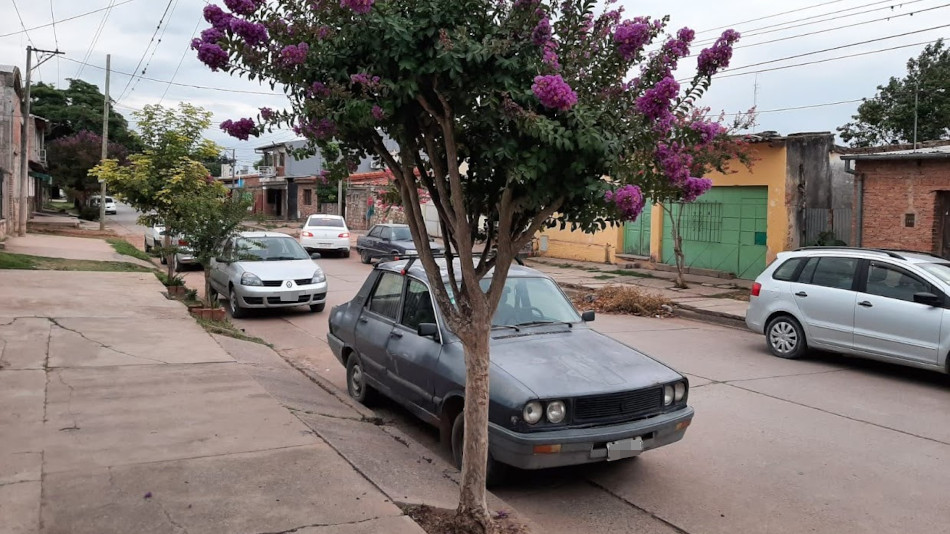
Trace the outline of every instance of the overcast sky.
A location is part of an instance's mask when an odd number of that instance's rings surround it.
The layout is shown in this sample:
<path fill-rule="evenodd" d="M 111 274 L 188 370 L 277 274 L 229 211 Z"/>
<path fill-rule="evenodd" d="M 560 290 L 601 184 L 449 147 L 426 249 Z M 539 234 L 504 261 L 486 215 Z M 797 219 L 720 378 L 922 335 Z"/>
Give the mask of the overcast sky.
<path fill-rule="evenodd" d="M 891 76 L 904 76 L 907 58 L 918 56 L 924 45 L 950 33 L 950 3 L 941 0 L 871 1 L 841 0 L 786 0 L 782 2 L 723 0 L 619 1 L 629 15 L 671 16 L 671 31 L 687 25 L 697 31 L 696 51 L 726 28 L 734 28 L 744 34 L 734 54 L 730 70 L 717 76 L 703 103 L 715 111 L 738 112 L 756 106 L 760 113 L 756 131 L 775 130 L 782 134 L 810 131 L 831 131 L 849 120 L 862 97 L 869 97 Z M 75 77 L 104 87 L 105 54 L 112 54 L 111 92 L 119 111 L 132 121 L 131 112 L 147 104 L 189 102 L 213 111 L 215 123 L 206 135 L 224 147 L 234 148 L 240 165 L 256 162 L 255 146 L 295 138 L 291 132 L 272 133 L 243 143 L 227 136 L 216 127 L 224 119 L 256 115 L 259 107 L 281 108 L 287 99 L 256 83 L 212 72 L 199 62 L 188 45 L 194 34 L 209 25 L 202 18 L 203 0 L 2 0 L 4 16 L 0 21 L 0 63 L 25 67 L 25 48 L 58 49 L 66 53 L 34 70 L 34 79 L 64 87 Z M 677 77 L 690 77 L 695 63 L 688 61 L 681 66 Z M 145 69 L 146 79 L 131 79 L 128 74 Z M 110 6 L 114 7 L 69 20 L 65 19 Z M 220 88 L 226 91 L 169 84 L 170 83 Z M 28 32 L 24 34 L 17 9 Z"/>

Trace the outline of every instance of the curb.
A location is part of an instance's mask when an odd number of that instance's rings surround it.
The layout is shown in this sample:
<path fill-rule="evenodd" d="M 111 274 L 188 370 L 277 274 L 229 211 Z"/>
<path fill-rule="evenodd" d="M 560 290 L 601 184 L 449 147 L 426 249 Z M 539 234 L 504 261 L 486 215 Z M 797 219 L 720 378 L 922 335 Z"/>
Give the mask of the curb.
<path fill-rule="evenodd" d="M 675 303 L 676 311 L 675 316 L 687 319 L 740 329 L 743 330 L 748 330 L 744 317 L 740 317 L 736 315 L 696 308 L 678 303 Z"/>

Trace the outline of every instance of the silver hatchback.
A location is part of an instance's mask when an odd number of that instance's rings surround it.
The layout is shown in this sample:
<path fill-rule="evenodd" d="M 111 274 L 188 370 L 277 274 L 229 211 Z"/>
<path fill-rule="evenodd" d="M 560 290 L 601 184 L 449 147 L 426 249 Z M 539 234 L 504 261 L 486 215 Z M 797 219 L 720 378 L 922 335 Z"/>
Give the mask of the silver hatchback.
<path fill-rule="evenodd" d="M 926 254 L 889 250 L 817 247 L 779 253 L 777 259 L 755 280 L 745 321 L 749 328 L 765 335 L 770 352 L 779 357 L 793 359 L 803 356 L 810 347 L 950 373 L 948 358 L 950 351 L 950 260 Z"/>

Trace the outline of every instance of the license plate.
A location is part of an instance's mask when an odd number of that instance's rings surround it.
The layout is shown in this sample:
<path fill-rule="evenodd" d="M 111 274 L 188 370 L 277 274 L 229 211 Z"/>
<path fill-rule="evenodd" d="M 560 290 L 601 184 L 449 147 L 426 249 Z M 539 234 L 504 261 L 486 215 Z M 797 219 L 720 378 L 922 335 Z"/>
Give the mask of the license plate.
<path fill-rule="evenodd" d="M 280 297 L 281 302 L 297 302 L 299 299 L 299 292 L 287 292 L 281 294 Z"/>
<path fill-rule="evenodd" d="M 607 461 L 612 461 L 639 455 L 643 450 L 643 442 L 641 437 L 635 437 L 607 443 Z"/>
<path fill-rule="evenodd" d="M 331 243 L 325 242 L 322 242 L 318 243 L 318 246 L 324 248 L 329 248 L 333 245 Z"/>

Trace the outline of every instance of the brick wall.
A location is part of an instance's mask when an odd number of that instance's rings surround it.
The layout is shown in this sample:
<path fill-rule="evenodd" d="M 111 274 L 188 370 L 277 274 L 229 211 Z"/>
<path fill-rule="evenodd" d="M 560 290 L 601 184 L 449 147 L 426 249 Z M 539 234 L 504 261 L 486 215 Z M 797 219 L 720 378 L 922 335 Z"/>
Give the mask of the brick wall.
<path fill-rule="evenodd" d="M 317 192 L 313 184 L 306 184 L 300 183 L 297 192 L 298 199 L 297 203 L 299 214 L 301 220 L 305 219 L 311 215 L 318 213 L 319 203 L 318 205 Z"/>
<path fill-rule="evenodd" d="M 858 160 L 855 168 L 864 181 L 862 246 L 869 247 L 907 249 L 939 253 L 941 236 L 940 191 L 950 192 L 950 160 L 933 159 L 929 160 Z M 912 214 L 914 220 L 912 227 L 907 226 L 906 218 Z"/>

